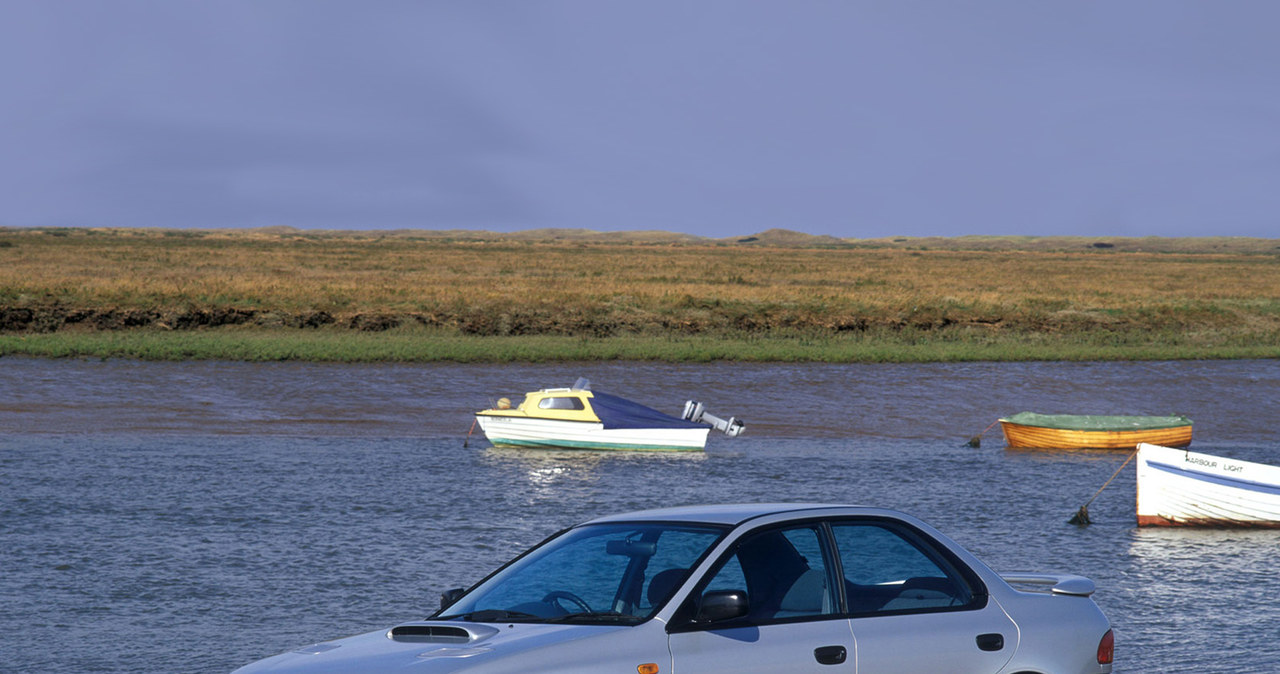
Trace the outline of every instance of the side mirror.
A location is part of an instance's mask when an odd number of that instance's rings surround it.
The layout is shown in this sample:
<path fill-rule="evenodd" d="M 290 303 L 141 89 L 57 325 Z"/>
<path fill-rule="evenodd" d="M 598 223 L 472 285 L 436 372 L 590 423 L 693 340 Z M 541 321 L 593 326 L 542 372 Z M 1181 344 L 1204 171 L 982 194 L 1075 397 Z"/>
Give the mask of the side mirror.
<path fill-rule="evenodd" d="M 465 588 L 453 588 L 445 591 L 440 597 L 440 609 L 443 610 L 458 600 L 465 592 Z"/>
<path fill-rule="evenodd" d="M 747 615 L 750 608 L 747 592 L 739 590 L 714 590 L 704 594 L 700 603 L 695 621 L 702 623 L 709 623 L 720 622 L 742 617 Z"/>

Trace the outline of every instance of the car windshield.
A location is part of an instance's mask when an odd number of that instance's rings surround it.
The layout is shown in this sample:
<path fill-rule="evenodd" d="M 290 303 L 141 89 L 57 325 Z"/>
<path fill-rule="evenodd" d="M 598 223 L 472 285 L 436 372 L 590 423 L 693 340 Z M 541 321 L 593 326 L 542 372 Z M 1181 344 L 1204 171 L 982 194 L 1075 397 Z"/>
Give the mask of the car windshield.
<path fill-rule="evenodd" d="M 725 529 L 710 526 L 668 523 L 607 524 L 586 525 L 565 531 L 512 563 L 439 612 L 437 619 L 465 619 L 483 622 L 573 622 L 607 624 L 633 624 L 646 620 L 667 601 L 696 563 L 723 536 Z"/>

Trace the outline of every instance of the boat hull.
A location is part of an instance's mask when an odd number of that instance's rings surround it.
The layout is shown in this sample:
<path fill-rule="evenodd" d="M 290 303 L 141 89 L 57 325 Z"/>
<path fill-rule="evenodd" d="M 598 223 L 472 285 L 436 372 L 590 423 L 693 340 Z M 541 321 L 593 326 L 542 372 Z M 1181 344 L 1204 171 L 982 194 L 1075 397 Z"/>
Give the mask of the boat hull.
<path fill-rule="evenodd" d="M 1196 453 L 1180 449 L 1144 444 L 1138 448 L 1137 485 L 1137 522 L 1139 526 L 1191 526 L 1280 527 L 1280 467 Z"/>
<path fill-rule="evenodd" d="M 1159 429 L 1119 430 L 1081 430 L 1052 428 L 1022 424 L 1001 420 L 1001 424 L 1008 446 L 1018 448 L 1093 449 L 1134 449 L 1141 443 L 1149 443 L 1172 447 L 1186 447 L 1192 442 L 1192 425 Z"/>
<path fill-rule="evenodd" d="M 710 427 L 605 429 L 602 423 L 505 416 L 494 416 L 479 414 L 475 419 L 489 441 L 494 447 L 513 448 L 578 449 L 602 451 L 700 451 L 704 449 Z"/>

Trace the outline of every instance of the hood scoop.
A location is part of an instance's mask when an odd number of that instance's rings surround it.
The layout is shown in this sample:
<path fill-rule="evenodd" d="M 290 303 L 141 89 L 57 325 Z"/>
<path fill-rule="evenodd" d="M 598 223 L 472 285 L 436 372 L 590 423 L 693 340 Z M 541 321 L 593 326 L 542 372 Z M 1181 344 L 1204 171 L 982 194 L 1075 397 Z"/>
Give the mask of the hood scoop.
<path fill-rule="evenodd" d="M 497 634 L 500 630 L 486 625 L 462 625 L 450 622 L 417 622 L 399 625 L 388 631 L 387 637 L 397 642 L 412 643 L 424 643 L 457 645 L 472 644 Z"/>

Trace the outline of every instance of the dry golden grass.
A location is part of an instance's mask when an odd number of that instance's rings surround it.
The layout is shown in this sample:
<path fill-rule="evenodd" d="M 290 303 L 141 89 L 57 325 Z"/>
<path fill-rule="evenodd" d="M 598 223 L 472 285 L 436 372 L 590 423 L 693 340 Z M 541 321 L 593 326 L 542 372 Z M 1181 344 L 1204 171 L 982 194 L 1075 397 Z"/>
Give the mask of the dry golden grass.
<path fill-rule="evenodd" d="M 984 250 L 950 250 L 860 246 L 808 247 L 724 243 L 684 237 L 593 239 L 510 240 L 501 236 L 456 238 L 395 233 L 309 234 L 292 230 L 239 232 L 152 230 L 0 230 L 0 318 L 0 329 L 29 331 L 159 325 L 200 327 L 228 322 L 264 326 L 329 324 L 377 330 L 411 322 L 476 335 L 558 334 L 562 335 L 832 333 L 881 329 L 1012 331 L 1030 333 L 1161 331 L 1209 332 L 1273 340 L 1280 332 L 1280 256 L 1268 252 L 1142 252 L 1074 243 L 1071 250 L 1006 250 L 983 238 Z"/>

